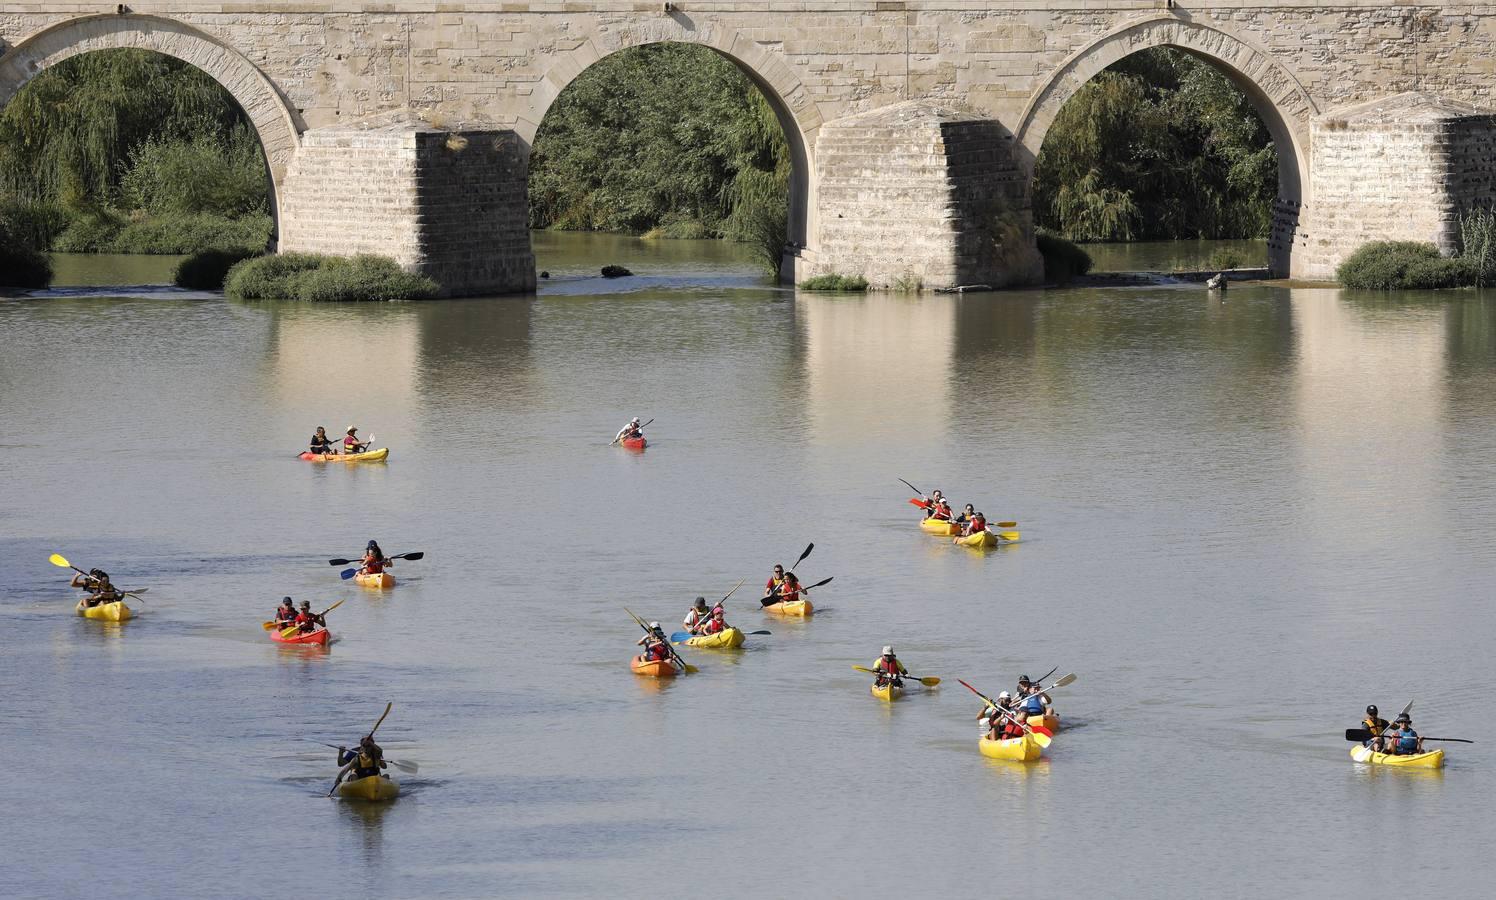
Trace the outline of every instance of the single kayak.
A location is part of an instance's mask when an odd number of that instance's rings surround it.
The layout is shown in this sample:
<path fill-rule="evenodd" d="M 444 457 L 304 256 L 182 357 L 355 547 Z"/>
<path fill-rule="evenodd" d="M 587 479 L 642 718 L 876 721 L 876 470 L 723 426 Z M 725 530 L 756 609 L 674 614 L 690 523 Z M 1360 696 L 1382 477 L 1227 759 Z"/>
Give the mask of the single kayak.
<path fill-rule="evenodd" d="M 359 453 L 347 454 L 336 453 L 332 454 L 318 454 L 307 451 L 302 452 L 298 457 L 303 460 L 318 462 L 365 462 L 380 461 L 386 459 L 389 454 L 389 448 L 380 448 Z"/>
<path fill-rule="evenodd" d="M 1031 727 L 1037 727 L 1041 726 L 1052 732 L 1057 732 L 1060 728 L 1060 720 L 1057 714 L 1052 713 L 1048 715 L 1030 715 L 1027 719 L 1027 724 Z"/>
<path fill-rule="evenodd" d="M 122 621 L 130 619 L 133 615 L 133 611 L 122 600 L 107 603 L 103 603 L 90 607 L 82 601 L 74 608 L 78 615 L 90 619 L 109 621 Z"/>
<path fill-rule="evenodd" d="M 678 672 L 673 660 L 647 661 L 639 657 L 634 657 L 631 662 L 632 671 L 638 675 L 650 677 L 675 677 Z"/>
<path fill-rule="evenodd" d="M 903 693 L 903 687 L 894 685 L 891 682 L 880 685 L 876 683 L 871 686 L 871 692 L 874 697 L 882 700 L 890 702 L 899 698 Z"/>
<path fill-rule="evenodd" d="M 310 632 L 293 632 L 289 637 L 285 636 L 282 630 L 274 629 L 268 632 L 272 641 L 287 644 L 318 645 L 327 645 L 330 639 L 330 632 L 325 628 L 320 628 Z"/>
<path fill-rule="evenodd" d="M 1417 754 L 1397 755 L 1375 752 L 1363 745 L 1357 745 L 1351 748 L 1350 755 L 1355 762 L 1368 763 L 1398 767 L 1421 768 L 1442 768 L 1444 759 L 1444 751 L 1439 749 Z"/>
<path fill-rule="evenodd" d="M 742 647 L 745 642 L 745 637 L 743 632 L 735 627 L 728 627 L 724 631 L 714 634 L 692 636 L 682 643 L 688 646 L 705 649 L 732 649 Z"/>
<path fill-rule="evenodd" d="M 814 609 L 811 603 L 808 599 L 787 602 L 781 601 L 763 607 L 764 612 L 778 615 L 798 617 L 805 617 L 811 615 Z"/>
<path fill-rule="evenodd" d="M 956 542 L 962 546 L 979 549 L 996 547 L 999 543 L 997 535 L 989 531 L 982 531 L 963 537 L 957 537 Z"/>
<path fill-rule="evenodd" d="M 647 439 L 641 436 L 634 438 L 623 438 L 620 443 L 624 448 L 632 450 L 644 450 L 647 446 Z"/>
<path fill-rule="evenodd" d="M 345 799 L 372 801 L 387 801 L 396 798 L 400 791 L 399 783 L 384 775 L 375 775 L 346 781 L 339 786 L 338 791 L 339 796 Z"/>
<path fill-rule="evenodd" d="M 981 753 L 989 758 L 1020 761 L 1034 761 L 1041 757 L 1042 748 L 1028 733 L 1021 737 L 1002 740 L 992 740 L 984 736 L 980 740 L 979 748 Z"/>
<path fill-rule="evenodd" d="M 394 576 L 386 571 L 379 573 L 356 573 L 353 580 L 360 586 L 379 589 L 393 587 L 396 583 Z"/>
<path fill-rule="evenodd" d="M 947 520 L 927 518 L 920 523 L 921 529 L 928 533 L 943 536 L 953 537 L 959 535 L 962 526 Z"/>

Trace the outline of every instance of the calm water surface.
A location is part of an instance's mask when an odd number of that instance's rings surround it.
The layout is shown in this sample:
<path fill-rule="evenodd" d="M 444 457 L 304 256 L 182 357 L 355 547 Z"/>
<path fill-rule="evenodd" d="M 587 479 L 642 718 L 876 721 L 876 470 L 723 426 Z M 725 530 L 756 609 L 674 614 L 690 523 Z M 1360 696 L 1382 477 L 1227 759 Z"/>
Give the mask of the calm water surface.
<path fill-rule="evenodd" d="M 829 296 L 768 287 L 731 246 L 542 235 L 538 261 L 553 274 L 537 297 L 352 306 L 229 303 L 219 299 L 41 297 L 0 302 L 0 756 L 13 767 L 0 826 L 0 897 L 251 897 L 296 890 L 336 897 L 636 896 L 648 890 L 727 896 L 1002 896 L 1012 870 L 1056 897 L 1351 896 L 1394 876 L 1420 896 L 1484 896 L 1492 870 L 1492 536 L 1496 528 L 1496 301 L 1475 293 L 1379 295 L 1238 285 L 1223 303 L 1190 286 L 944 296 Z M 669 684 L 628 673 L 637 631 L 622 606 L 673 625 L 695 595 L 720 596 L 745 577 L 729 620 L 774 631 L 735 655 L 686 652 L 701 674 Z M 1081 677 L 1056 697 L 1066 724 L 1044 761 L 1026 767 L 981 758 L 967 679 L 991 694 L 1056 665 Z M 1410 699 L 1424 734 L 1458 737 L 1443 773 L 1355 767 L 1340 736 L 1370 701 L 1393 713 Z M 398 802 L 381 809 L 328 800 L 333 744 L 355 741 L 390 699 L 396 706 L 379 734 L 389 755 L 421 763 Z M 982 556 L 921 534 L 899 477 L 1022 524 L 1022 543 Z M 77 618 L 53 550 L 150 592 L 139 619 L 114 628 Z M 810 622 L 784 622 L 754 611 L 755 584 L 813 540 L 804 578 L 834 577 Z M 326 652 L 272 646 L 258 626 L 285 594 L 328 606 L 337 642 Z M 315 466 L 294 459 L 315 425 L 359 427 L 393 449 L 385 465 Z M 384 594 L 349 587 L 324 560 L 355 554 L 371 536 L 388 551 L 426 550 Z M 880 706 L 858 672 L 886 643 L 943 686 Z M 643 455 L 605 446 L 622 421 L 655 417 Z M 586 277 L 608 262 L 641 273 L 615 282 Z"/>

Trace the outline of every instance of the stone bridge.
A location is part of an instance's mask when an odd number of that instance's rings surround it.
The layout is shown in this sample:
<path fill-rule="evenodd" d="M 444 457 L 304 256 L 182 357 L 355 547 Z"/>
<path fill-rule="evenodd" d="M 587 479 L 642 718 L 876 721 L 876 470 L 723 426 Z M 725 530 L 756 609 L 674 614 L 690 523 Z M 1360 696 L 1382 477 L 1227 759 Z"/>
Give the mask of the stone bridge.
<path fill-rule="evenodd" d="M 535 286 L 525 187 L 529 146 L 550 103 L 588 65 L 617 50 L 666 40 L 703 45 L 733 61 L 766 93 L 785 130 L 794 160 L 786 278 L 836 271 L 884 283 L 914 279 L 928 286 L 1019 283 L 1037 278 L 1030 204 L 1032 169 L 1046 132 L 1066 99 L 1106 66 L 1144 47 L 1173 46 L 1216 65 L 1250 96 L 1275 140 L 1281 180 L 1269 250 L 1276 273 L 1322 279 L 1361 241 L 1382 238 L 1430 240 L 1452 248 L 1461 210 L 1496 200 L 1491 106 L 1496 106 L 1496 6 L 1460 3 L 1392 7 L 1383 0 L 1200 0 L 680 0 L 676 2 L 513 0 L 348 2 L 344 0 L 144 0 L 119 6 L 58 0 L 6 0 L 0 11 L 0 104 L 46 67 L 81 52 L 120 47 L 148 48 L 196 64 L 226 87 L 253 121 L 269 160 L 279 250 L 382 253 L 434 276 L 453 294 L 523 291 Z"/>

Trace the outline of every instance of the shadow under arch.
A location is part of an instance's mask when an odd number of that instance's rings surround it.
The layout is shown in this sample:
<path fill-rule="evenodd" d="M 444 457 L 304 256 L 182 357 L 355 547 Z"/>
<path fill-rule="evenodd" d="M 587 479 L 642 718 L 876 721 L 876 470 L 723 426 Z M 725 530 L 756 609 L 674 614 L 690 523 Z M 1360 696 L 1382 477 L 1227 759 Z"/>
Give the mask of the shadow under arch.
<path fill-rule="evenodd" d="M 273 222 L 271 244 L 273 249 L 279 234 L 282 182 L 304 126 L 287 100 L 263 72 L 239 52 L 205 32 L 173 19 L 130 13 L 85 16 L 58 22 L 27 37 L 0 56 L 0 108 L 4 107 L 29 81 L 48 68 L 73 56 L 103 50 L 140 48 L 178 59 L 208 74 L 231 95 L 253 127 L 264 153 L 270 184 L 270 210 Z"/>
<path fill-rule="evenodd" d="M 1044 139 L 1064 104 L 1082 87 L 1109 66 L 1143 49 L 1166 46 L 1191 54 L 1221 71 L 1250 101 L 1272 137 L 1278 158 L 1279 188 L 1269 245 L 1271 267 L 1276 275 L 1290 275 L 1301 211 L 1308 205 L 1310 121 L 1320 110 L 1296 76 L 1264 49 L 1212 26 L 1200 25 L 1180 16 L 1155 16 L 1118 27 L 1067 57 L 1043 82 L 1025 105 L 1016 134 L 1017 153 L 1030 183 Z"/>
<path fill-rule="evenodd" d="M 651 44 L 676 43 L 703 46 L 733 63 L 762 93 L 771 106 L 785 136 L 791 160 L 788 206 L 787 241 L 794 247 L 814 247 L 815 228 L 814 174 L 810 151 L 824 119 L 809 92 L 784 61 L 755 42 L 734 31 L 715 26 L 699 29 L 679 11 L 651 27 L 592 35 L 571 50 L 556 55 L 531 94 L 529 111 L 514 125 L 528 153 L 543 118 L 562 91 L 589 66 L 617 52 Z"/>

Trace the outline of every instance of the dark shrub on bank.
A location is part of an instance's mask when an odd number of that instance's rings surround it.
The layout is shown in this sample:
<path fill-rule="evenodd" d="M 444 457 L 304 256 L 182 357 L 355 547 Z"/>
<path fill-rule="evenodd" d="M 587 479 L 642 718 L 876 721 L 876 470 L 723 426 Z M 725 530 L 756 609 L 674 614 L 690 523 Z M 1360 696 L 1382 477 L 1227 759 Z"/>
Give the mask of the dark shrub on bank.
<path fill-rule="evenodd" d="M 210 250 L 198 252 L 179 262 L 175 270 L 173 279 L 176 286 L 198 290 L 218 290 L 222 288 L 227 274 L 235 264 L 260 254 L 240 248 L 232 250 Z"/>
<path fill-rule="evenodd" d="M 810 278 L 800 283 L 799 287 L 805 290 L 816 291 L 863 292 L 868 290 L 869 284 L 863 276 L 846 276 L 833 273 Z"/>
<path fill-rule="evenodd" d="M 7 219 L 0 217 L 0 287 L 45 288 L 51 283 L 53 272 L 51 262 L 47 256 L 33 247 L 20 235 L 15 232 Z"/>
<path fill-rule="evenodd" d="M 1365 244 L 1349 256 L 1337 269 L 1337 279 L 1346 287 L 1358 289 L 1390 290 L 1443 288 L 1473 285 L 1478 274 L 1475 265 L 1464 258 L 1442 258 L 1434 244 L 1403 241 L 1384 241 Z"/>
<path fill-rule="evenodd" d="M 363 254 L 352 258 L 306 254 L 277 254 L 248 259 L 233 266 L 224 281 L 225 294 L 230 298 L 242 300 L 289 299 L 326 302 L 412 300 L 433 297 L 440 288 L 431 279 L 405 272 L 391 259 Z"/>
<path fill-rule="evenodd" d="M 1049 283 L 1065 283 L 1088 273 L 1093 265 L 1093 261 L 1089 254 L 1073 242 L 1043 230 L 1039 230 L 1036 235 L 1037 246 L 1043 260 L 1045 281 Z"/>

